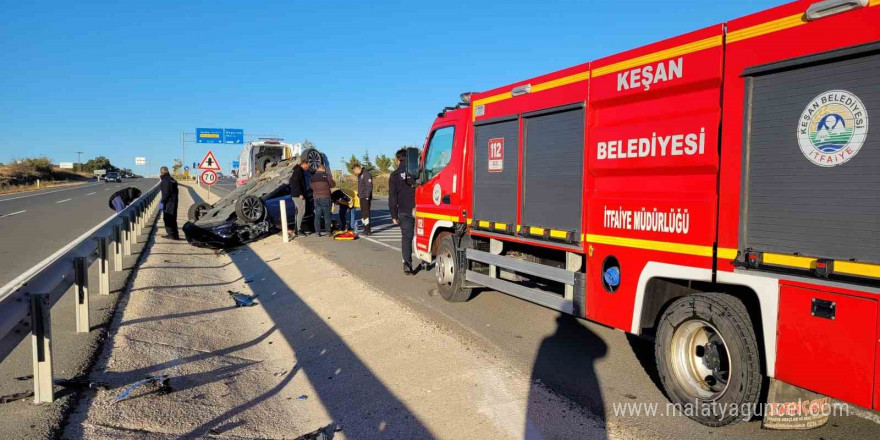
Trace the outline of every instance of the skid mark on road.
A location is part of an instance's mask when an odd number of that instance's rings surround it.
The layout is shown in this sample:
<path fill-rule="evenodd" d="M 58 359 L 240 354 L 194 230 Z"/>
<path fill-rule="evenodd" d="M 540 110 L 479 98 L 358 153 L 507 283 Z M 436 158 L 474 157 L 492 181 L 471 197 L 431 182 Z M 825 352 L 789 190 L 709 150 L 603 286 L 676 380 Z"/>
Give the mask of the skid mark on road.
<path fill-rule="evenodd" d="M 21 210 L 23 211 L 19 211 L 7 214 L 0 215 L 0 219 L 13 216 L 16 215 L 27 212 L 25 211 L 27 210 Z"/>
<path fill-rule="evenodd" d="M 73 199 L 68 198 L 70 199 L 66 199 L 55 202 L 57 204 L 63 203 L 69 201 Z"/>

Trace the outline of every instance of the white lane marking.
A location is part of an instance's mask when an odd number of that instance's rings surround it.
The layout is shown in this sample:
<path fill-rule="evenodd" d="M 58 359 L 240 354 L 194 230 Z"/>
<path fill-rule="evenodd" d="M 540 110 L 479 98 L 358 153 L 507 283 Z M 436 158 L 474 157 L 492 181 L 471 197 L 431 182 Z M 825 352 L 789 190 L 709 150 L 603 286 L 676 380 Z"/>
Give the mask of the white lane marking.
<path fill-rule="evenodd" d="M 20 211 L 12 213 L 0 215 L 0 219 L 13 216 L 16 215 L 26 212 L 26 210 L 21 210 L 23 211 Z"/>
<path fill-rule="evenodd" d="M 54 202 L 57 204 L 66 202 L 72 200 L 72 199 L 68 198 L 70 199 L 65 199 L 60 201 Z"/>
<path fill-rule="evenodd" d="M 67 191 L 75 189 L 79 189 L 91 186 L 100 185 L 100 183 L 95 183 L 95 184 L 79 186 L 79 185 L 69 188 L 61 189 L 52 191 L 44 192 L 37 194 L 33 194 L 15 197 L 0 200 L 2 202 L 20 199 L 38 196 L 60 192 Z"/>
<path fill-rule="evenodd" d="M 108 191 L 111 189 L 108 188 L 106 189 L 104 189 L 104 191 Z"/>
<path fill-rule="evenodd" d="M 88 196 L 96 194 L 96 192 L 94 192 L 86 194 L 86 196 Z"/>
<path fill-rule="evenodd" d="M 400 252 L 401 250 L 400 248 L 392 246 L 388 244 L 373 239 L 369 237 L 362 236 L 360 237 L 366 240 L 386 247 L 397 251 Z"/>

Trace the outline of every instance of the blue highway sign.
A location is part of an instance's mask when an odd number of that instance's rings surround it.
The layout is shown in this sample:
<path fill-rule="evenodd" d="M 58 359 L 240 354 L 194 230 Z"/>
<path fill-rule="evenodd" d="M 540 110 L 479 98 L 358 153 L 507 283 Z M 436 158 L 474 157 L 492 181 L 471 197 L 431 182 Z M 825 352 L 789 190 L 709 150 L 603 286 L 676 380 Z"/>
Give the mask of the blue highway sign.
<path fill-rule="evenodd" d="M 228 128 L 224 130 L 224 139 L 226 144 L 244 144 L 244 133 L 243 129 L 228 129 Z"/>
<path fill-rule="evenodd" d="M 223 143 L 224 135 L 223 129 L 211 128 L 196 128 L 196 143 L 213 143 L 218 144 Z"/>

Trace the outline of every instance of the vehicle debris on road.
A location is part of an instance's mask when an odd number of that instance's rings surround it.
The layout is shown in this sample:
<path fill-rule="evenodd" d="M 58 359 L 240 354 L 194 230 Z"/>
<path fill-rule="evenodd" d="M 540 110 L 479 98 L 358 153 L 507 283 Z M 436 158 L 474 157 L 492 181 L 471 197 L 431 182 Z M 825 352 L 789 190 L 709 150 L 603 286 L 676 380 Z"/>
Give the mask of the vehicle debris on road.
<path fill-rule="evenodd" d="M 170 384 L 170 377 L 166 375 L 158 375 L 154 376 L 150 375 L 143 379 L 132 384 L 127 387 L 114 399 L 114 403 L 117 403 L 128 398 L 134 390 L 144 385 L 151 384 L 159 385 L 159 390 L 157 391 L 161 394 L 165 394 L 172 391 Z"/>
<path fill-rule="evenodd" d="M 237 307 L 250 307 L 258 304 L 254 300 L 258 295 L 248 295 L 241 293 L 228 290 L 229 295 L 231 296 L 235 303 Z"/>

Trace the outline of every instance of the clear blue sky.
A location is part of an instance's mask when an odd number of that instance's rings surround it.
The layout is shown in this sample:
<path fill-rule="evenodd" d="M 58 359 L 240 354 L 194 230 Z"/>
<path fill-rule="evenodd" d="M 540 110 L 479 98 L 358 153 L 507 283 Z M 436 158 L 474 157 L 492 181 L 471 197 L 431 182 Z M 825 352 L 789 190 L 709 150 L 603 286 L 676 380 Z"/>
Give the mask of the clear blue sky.
<path fill-rule="evenodd" d="M 421 144 L 436 113 L 445 105 L 453 105 L 462 91 L 484 90 L 639 46 L 780 4 L 775 0 L 571 1 L 466 1 L 462 2 L 384 1 L 171 1 L 117 2 L 0 0 L 0 52 L 3 58 L 0 79 L 0 163 L 17 157 L 45 155 L 56 161 L 75 161 L 78 149 L 88 158 L 105 154 L 115 165 L 134 168 L 134 156 L 148 156 L 154 164 L 169 164 L 180 155 L 180 133 L 199 127 L 243 128 L 246 133 L 275 133 L 294 142 L 308 137 L 333 160 L 355 153 L 390 154 L 403 144 Z M 238 146 L 216 146 L 215 151 L 224 167 L 238 154 Z M 200 158 L 207 149 L 203 144 L 187 144 L 187 163 Z"/>

